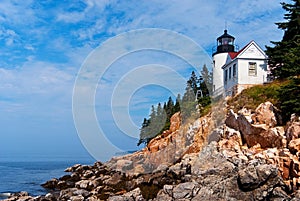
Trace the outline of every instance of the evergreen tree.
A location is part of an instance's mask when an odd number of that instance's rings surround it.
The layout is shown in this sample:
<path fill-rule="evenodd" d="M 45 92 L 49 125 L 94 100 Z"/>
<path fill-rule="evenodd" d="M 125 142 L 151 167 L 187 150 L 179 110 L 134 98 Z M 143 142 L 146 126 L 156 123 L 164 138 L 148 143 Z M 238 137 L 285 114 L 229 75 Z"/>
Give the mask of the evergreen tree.
<path fill-rule="evenodd" d="M 137 142 L 137 146 L 138 146 L 143 143 L 147 143 L 148 138 L 147 137 L 147 132 L 148 134 L 147 129 L 148 131 L 147 127 L 149 126 L 149 122 L 151 122 L 147 119 L 145 117 L 142 124 L 142 128 L 140 130 L 140 138 L 138 144 Z"/>
<path fill-rule="evenodd" d="M 209 71 L 205 64 L 204 63 L 201 73 L 201 75 L 203 79 L 202 86 L 199 87 L 203 90 L 203 94 L 205 95 L 208 95 L 212 93 L 212 85 L 213 87 L 212 79 L 212 72 L 209 72 Z"/>
<path fill-rule="evenodd" d="M 155 120 L 154 131 L 155 135 L 156 137 L 156 135 L 161 133 L 165 125 L 166 119 L 167 119 L 166 114 L 162 107 L 161 108 L 161 103 L 158 103 L 157 110 L 157 116 Z"/>
<path fill-rule="evenodd" d="M 150 140 L 154 137 L 155 137 L 156 134 L 154 134 L 155 132 L 155 128 L 156 116 L 157 118 L 155 107 L 152 105 L 149 119 L 144 118 L 144 119 L 141 130 L 140 131 L 140 138 L 138 143 L 137 144 L 138 147 L 141 143 L 148 144 Z"/>
<path fill-rule="evenodd" d="M 192 71 L 190 79 L 187 81 L 188 85 L 190 86 L 194 93 L 195 95 L 198 89 L 198 79 L 194 71 Z"/>
<path fill-rule="evenodd" d="M 170 125 L 170 119 L 172 115 L 179 111 L 181 112 L 182 120 L 184 121 L 191 117 L 198 117 L 197 105 L 199 105 L 200 110 L 210 104 L 209 91 L 205 82 L 212 83 L 212 77 L 207 68 L 203 65 L 203 72 L 204 78 L 201 76 L 197 77 L 194 71 L 191 73 L 191 77 L 187 82 L 186 90 L 181 100 L 181 94 L 178 94 L 176 100 L 175 105 L 171 97 L 169 97 L 168 101 L 164 103 L 163 108 L 159 102 L 156 108 L 152 105 L 149 119 L 144 119 L 140 133 L 140 139 L 138 145 L 142 143 L 148 144 L 151 139 L 160 134 L 165 130 L 169 129 Z M 196 93 L 201 91 L 201 96 L 196 97 Z"/>
<path fill-rule="evenodd" d="M 194 91 L 194 90 L 191 85 L 189 81 L 187 82 L 187 86 L 181 102 L 181 112 L 182 120 L 184 121 L 191 117 L 193 112 L 196 111 L 196 104 L 197 106 L 196 97 Z"/>
<path fill-rule="evenodd" d="M 288 21 L 284 22 L 276 23 L 279 29 L 284 30 L 284 35 L 281 41 L 277 42 L 272 42 L 274 45 L 274 47 L 267 46 L 266 54 L 268 55 L 269 59 L 269 64 L 272 78 L 288 78 L 288 77 L 300 75 L 300 56 L 299 58 L 300 52 L 300 0 L 292 0 L 293 4 L 281 3 L 283 8 L 288 12 L 283 17 Z"/>
<path fill-rule="evenodd" d="M 155 108 L 153 104 L 151 107 L 150 120 L 150 124 L 152 120 L 153 122 L 156 118 L 156 113 L 157 115 Z"/>
<path fill-rule="evenodd" d="M 298 78 L 292 78 L 287 85 L 283 86 L 279 91 L 280 97 L 279 95 L 280 105 L 280 109 L 285 112 L 282 113 L 282 114 L 284 122 L 286 122 L 290 119 L 291 115 L 291 114 L 296 113 L 294 114 L 300 115 L 300 101 L 299 103 L 300 97 L 300 79 Z"/>
<path fill-rule="evenodd" d="M 169 120 L 174 113 L 174 103 L 172 99 L 172 97 L 169 97 L 168 101 L 166 105 L 166 109 L 165 109 L 168 120 Z"/>
<path fill-rule="evenodd" d="M 173 110 L 173 114 L 180 111 L 181 97 L 180 93 L 179 95 L 178 93 L 176 100 Z"/>
<path fill-rule="evenodd" d="M 187 84 L 184 95 L 183 94 L 182 102 L 188 102 L 195 101 L 195 94 L 194 90 L 188 80 Z"/>
<path fill-rule="evenodd" d="M 161 105 L 161 103 L 158 103 L 157 108 L 156 108 L 152 105 L 149 119 L 144 119 L 141 130 L 140 131 L 140 138 L 138 143 L 137 144 L 138 146 L 143 143 L 148 145 L 149 141 L 162 132 L 165 127 L 165 124 L 167 117 L 165 112 Z"/>

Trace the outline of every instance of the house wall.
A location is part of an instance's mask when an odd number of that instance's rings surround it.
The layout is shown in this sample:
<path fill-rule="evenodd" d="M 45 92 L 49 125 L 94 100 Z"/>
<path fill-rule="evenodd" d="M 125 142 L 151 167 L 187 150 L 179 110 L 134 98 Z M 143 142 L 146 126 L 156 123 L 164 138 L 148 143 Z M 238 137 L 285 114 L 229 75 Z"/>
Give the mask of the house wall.
<path fill-rule="evenodd" d="M 244 89 L 245 89 L 254 85 L 261 84 L 267 82 L 267 62 L 266 60 L 254 59 L 236 59 L 235 61 L 225 67 L 223 71 L 224 75 L 224 85 L 225 95 L 228 96 L 233 96 L 239 93 Z M 256 75 L 253 75 L 249 74 L 249 62 L 256 63 Z M 234 63 L 236 66 L 236 76 L 233 76 L 233 69 Z M 227 69 L 227 81 L 225 81 L 225 77 L 226 71 Z M 231 67 L 231 76 L 229 76 L 230 69 Z"/>
<path fill-rule="evenodd" d="M 265 55 L 255 43 L 251 43 L 250 46 L 245 49 L 245 51 L 241 53 L 238 57 L 231 61 L 227 61 L 227 63 L 223 70 L 224 78 L 223 77 L 224 84 L 225 96 L 233 96 L 239 93 L 244 89 L 248 88 L 254 85 L 261 84 L 267 82 L 267 76 L 268 72 L 267 65 L 267 60 Z M 233 67 L 234 63 L 236 66 L 236 76 L 233 76 Z M 227 72 L 227 82 L 225 79 L 226 70 Z M 231 77 L 229 75 L 231 67 Z M 252 64 L 252 68 L 250 67 L 250 63 Z"/>
<path fill-rule="evenodd" d="M 238 75 L 238 84 L 247 85 L 248 83 L 248 85 L 262 84 L 267 81 L 267 62 L 266 60 L 248 59 L 239 59 L 238 62 L 238 70 L 239 68 Z M 256 75 L 250 75 L 249 70 L 249 63 L 251 62 L 256 63 Z"/>

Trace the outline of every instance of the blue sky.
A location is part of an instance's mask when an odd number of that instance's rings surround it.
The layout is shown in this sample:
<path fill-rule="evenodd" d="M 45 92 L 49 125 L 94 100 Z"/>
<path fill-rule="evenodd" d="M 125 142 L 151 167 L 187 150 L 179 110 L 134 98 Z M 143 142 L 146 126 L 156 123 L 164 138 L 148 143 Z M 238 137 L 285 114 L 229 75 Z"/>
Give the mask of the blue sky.
<path fill-rule="evenodd" d="M 67 157 L 76 159 L 88 157 L 88 153 L 80 141 L 73 121 L 72 108 L 72 94 L 75 81 L 81 66 L 89 54 L 97 47 L 110 38 L 127 31 L 146 28 L 160 28 L 174 31 L 189 37 L 211 54 L 212 47 L 216 45 L 216 38 L 223 33 L 225 20 L 230 34 L 236 36 L 236 44 L 242 47 L 251 40 L 255 40 L 263 49 L 265 45 L 270 45 L 270 40 L 277 41 L 282 38 L 282 31 L 278 30 L 274 23 L 282 21 L 284 12 L 278 0 L 253 0 L 249 1 L 229 0 L 212 1 L 196 0 L 179 1 L 143 0 L 139 1 L 127 0 L 120 1 L 114 0 L 51 1 L 47 0 L 38 1 L 30 0 L 19 1 L 13 0 L 3 0 L 0 5 L 0 129 L 0 159 L 27 158 Z M 122 137 L 118 128 L 113 126 L 112 115 L 105 113 L 110 100 L 105 98 L 107 94 L 111 94 L 112 86 L 118 82 L 126 72 L 134 67 L 154 63 L 173 67 L 182 75 L 186 77 L 190 74 L 191 67 L 171 55 L 152 51 L 146 51 L 127 56 L 115 62 L 111 71 L 107 71 L 105 75 L 100 82 L 95 96 L 97 117 L 115 145 L 124 150 L 136 149 L 135 145 L 137 140 L 133 137 Z M 158 87 L 145 86 L 137 91 L 130 101 L 129 108 L 132 121 L 138 126 L 144 117 L 148 115 L 148 108 L 153 104 L 169 96 L 170 92 Z M 104 160 L 113 153 L 107 149 L 102 156 Z"/>

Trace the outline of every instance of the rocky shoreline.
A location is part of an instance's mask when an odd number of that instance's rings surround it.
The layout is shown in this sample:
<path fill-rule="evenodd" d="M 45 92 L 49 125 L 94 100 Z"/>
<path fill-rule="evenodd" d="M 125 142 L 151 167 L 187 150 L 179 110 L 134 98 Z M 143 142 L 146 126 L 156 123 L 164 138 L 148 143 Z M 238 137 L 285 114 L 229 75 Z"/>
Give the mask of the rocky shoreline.
<path fill-rule="evenodd" d="M 261 104 L 255 111 L 250 111 L 245 108 L 236 113 L 232 110 L 228 109 L 225 121 L 220 123 L 212 122 L 216 114 L 210 114 L 185 124 L 181 125 L 180 113 L 176 113 L 171 119 L 170 129 L 152 140 L 145 149 L 129 155 L 112 158 L 108 163 L 97 162 L 93 165 L 76 165 L 66 169 L 67 174 L 61 178 L 49 180 L 42 186 L 50 191 L 48 195 L 33 197 L 24 192 L 14 194 L 5 200 L 40 201 L 69 200 L 76 201 L 86 200 L 135 201 L 150 200 L 154 201 L 167 200 L 193 200 L 271 200 L 276 201 L 293 200 L 300 200 L 300 122 L 298 117 L 293 116 L 286 126 L 281 125 L 281 119 L 277 109 L 269 102 Z"/>

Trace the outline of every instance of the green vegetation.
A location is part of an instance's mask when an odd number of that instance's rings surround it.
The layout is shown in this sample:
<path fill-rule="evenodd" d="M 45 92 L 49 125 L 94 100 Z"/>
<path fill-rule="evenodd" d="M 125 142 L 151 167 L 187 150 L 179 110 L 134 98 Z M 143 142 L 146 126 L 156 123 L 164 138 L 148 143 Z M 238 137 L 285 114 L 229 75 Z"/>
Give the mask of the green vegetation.
<path fill-rule="evenodd" d="M 280 80 L 276 80 L 273 82 L 268 84 L 256 86 L 243 90 L 240 94 L 233 98 L 228 101 L 228 105 L 230 105 L 236 112 L 244 107 L 248 109 L 255 110 L 259 104 L 268 101 L 272 102 L 281 112 L 283 119 L 284 123 L 288 121 L 290 117 L 290 115 L 294 113 L 300 115 L 300 78 L 290 78 L 292 79 Z"/>
<path fill-rule="evenodd" d="M 271 42 L 276 46 L 272 47 L 267 47 L 266 53 L 269 58 L 269 64 L 271 71 L 271 75 L 273 79 L 277 79 L 288 78 L 296 75 L 300 75 L 300 15 L 300 0 L 291 0 L 295 3 L 291 4 L 285 3 L 281 3 L 283 8 L 287 11 L 284 17 L 288 22 L 284 22 L 276 23 L 278 28 L 284 30 L 284 35 L 281 41 L 277 42 Z"/>
<path fill-rule="evenodd" d="M 206 114 L 209 110 L 211 101 L 210 99 L 209 92 L 211 91 L 212 81 L 212 74 L 208 70 L 205 64 L 201 72 L 202 76 L 197 77 L 194 71 L 191 73 L 191 77 L 187 82 L 187 84 L 184 95 L 181 97 L 178 93 L 175 104 L 171 97 L 169 97 L 168 101 L 164 103 L 163 108 L 159 102 L 157 107 L 152 106 L 150 114 L 148 119 L 145 117 L 140 132 L 140 138 L 137 144 L 138 146 L 143 143 L 148 144 L 150 140 L 160 134 L 165 130 L 169 129 L 170 125 L 170 117 L 177 112 L 181 112 L 182 121 L 184 122 L 188 119 L 192 118 L 196 118 L 200 116 L 200 114 Z"/>
<path fill-rule="evenodd" d="M 282 86 L 279 90 L 279 106 L 282 111 L 282 115 L 284 120 L 285 121 L 289 120 L 290 116 L 294 113 L 299 116 L 300 114 L 300 78 L 291 78 L 288 83 Z"/>
<path fill-rule="evenodd" d="M 279 81 L 275 81 L 273 82 L 268 84 L 255 86 L 244 90 L 238 95 L 233 98 L 228 100 L 228 105 L 232 106 L 236 112 L 244 107 L 253 110 L 255 110 L 260 103 L 268 101 L 272 102 L 274 105 L 278 105 L 279 101 L 278 99 L 279 95 L 279 90 L 281 86 L 283 83 Z"/>
<path fill-rule="evenodd" d="M 300 114 L 300 106 L 299 102 L 300 98 L 300 87 L 299 83 L 300 67 L 300 0 L 292 0 L 292 4 L 286 3 L 281 3 L 283 8 L 288 12 L 283 17 L 288 21 L 284 22 L 276 23 L 279 29 L 284 30 L 284 34 L 282 40 L 278 42 L 271 42 L 276 46 L 272 47 L 267 47 L 266 53 L 269 58 L 269 65 L 271 72 L 271 77 L 274 79 L 287 79 L 284 84 L 281 85 L 279 89 L 269 91 L 267 90 L 264 92 L 270 95 L 269 96 L 273 94 L 274 98 L 277 102 L 277 106 L 282 110 L 282 114 L 285 121 L 287 121 L 292 113 Z"/>
<path fill-rule="evenodd" d="M 138 147 L 141 143 L 148 144 L 150 140 L 159 134 L 163 131 L 169 128 L 170 124 L 170 119 L 173 114 L 179 111 L 179 104 L 180 96 L 179 96 L 176 101 L 175 106 L 171 96 L 166 104 L 165 102 L 163 108 L 159 102 L 156 108 L 152 105 L 149 119 L 144 118 L 144 119 L 141 130 L 140 131 L 140 138 L 138 144 L 137 143 Z"/>

